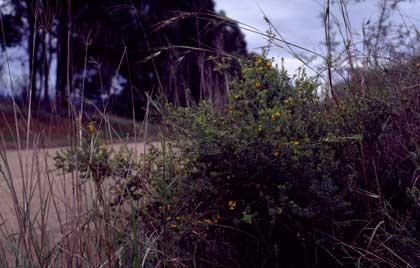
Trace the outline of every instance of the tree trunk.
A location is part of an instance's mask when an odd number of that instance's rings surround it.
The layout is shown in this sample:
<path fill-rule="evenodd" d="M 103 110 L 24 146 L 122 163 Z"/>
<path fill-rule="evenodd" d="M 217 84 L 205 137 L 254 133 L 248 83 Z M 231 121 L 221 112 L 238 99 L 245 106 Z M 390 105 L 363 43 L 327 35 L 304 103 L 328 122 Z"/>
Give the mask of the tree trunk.
<path fill-rule="evenodd" d="M 49 109 L 49 85 L 50 59 L 50 34 L 48 33 L 44 30 L 42 35 L 43 39 L 43 89 L 44 93 L 43 100 L 43 108 L 48 109 Z"/>
<path fill-rule="evenodd" d="M 37 94 L 37 87 L 36 78 L 38 63 L 37 56 L 38 48 L 37 33 L 36 26 L 37 28 L 36 21 L 36 17 L 35 10 L 33 10 L 32 4 L 30 0 L 26 0 L 28 16 L 29 29 L 28 48 L 29 62 L 28 66 L 29 66 L 28 72 L 29 71 L 30 82 L 28 91 L 26 93 L 26 100 L 29 100 L 30 95 L 32 100 L 36 100 Z"/>
<path fill-rule="evenodd" d="M 57 30 L 57 64 L 56 87 L 56 109 L 61 110 L 65 109 L 68 103 L 68 99 L 71 88 L 72 83 L 71 64 L 71 22 L 71 8 L 70 10 L 71 1 L 66 1 L 66 3 L 63 3 L 63 8 L 59 18 Z"/>

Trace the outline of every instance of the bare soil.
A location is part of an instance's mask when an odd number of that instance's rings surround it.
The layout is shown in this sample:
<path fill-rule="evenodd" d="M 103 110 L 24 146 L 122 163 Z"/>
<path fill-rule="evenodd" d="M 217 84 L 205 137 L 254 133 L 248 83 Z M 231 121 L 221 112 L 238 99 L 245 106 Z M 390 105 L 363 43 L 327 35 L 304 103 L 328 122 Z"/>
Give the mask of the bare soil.
<path fill-rule="evenodd" d="M 15 150 L 0 151 L 0 200 L 0 235 L 11 234 L 20 230 L 19 223 L 25 220 L 18 215 L 29 214 L 31 220 L 35 220 L 36 224 L 41 230 L 44 225 L 52 233 L 64 233 L 60 229 L 72 220 L 78 220 L 73 216 L 80 215 L 80 211 L 74 211 L 78 208 L 77 201 L 81 201 L 81 204 L 88 204 L 91 197 L 86 196 L 93 192 L 92 185 L 80 182 L 79 177 L 69 174 L 64 174 L 55 168 L 53 157 L 61 148 L 54 148 L 52 149 L 26 150 L 21 151 Z M 133 149 L 138 154 L 142 154 L 145 150 L 146 145 L 144 143 L 128 144 L 128 147 Z M 82 191 L 76 191 L 75 187 L 88 187 Z M 114 145 L 116 150 L 123 145 Z M 77 196 L 80 192 L 84 193 L 84 196 Z"/>

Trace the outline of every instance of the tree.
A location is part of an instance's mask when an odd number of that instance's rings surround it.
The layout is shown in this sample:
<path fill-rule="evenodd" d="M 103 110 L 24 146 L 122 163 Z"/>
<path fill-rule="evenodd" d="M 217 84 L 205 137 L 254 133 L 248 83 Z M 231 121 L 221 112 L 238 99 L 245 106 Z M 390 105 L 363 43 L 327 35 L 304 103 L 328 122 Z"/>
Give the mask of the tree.
<path fill-rule="evenodd" d="M 132 105 L 140 112 L 146 99 L 146 95 L 159 95 L 175 103 L 184 105 L 203 98 L 223 99 L 228 78 L 237 69 L 233 61 L 229 64 L 227 54 L 243 56 L 247 53 L 244 39 L 237 25 L 225 21 L 222 14 L 215 14 L 213 1 L 205 0 L 186 1 L 182 0 L 118 0 L 93 0 L 89 1 L 75 0 L 59 0 L 55 1 L 41 0 L 9 0 L 8 7 L 16 11 L 16 15 L 11 18 L 20 20 L 22 25 L 14 29 L 21 31 L 20 40 L 26 40 L 30 62 L 29 73 L 31 77 L 30 85 L 32 97 L 38 99 L 43 95 L 47 103 L 50 93 L 49 86 L 51 62 L 55 59 L 57 63 L 56 72 L 56 98 L 57 107 L 64 107 L 67 100 L 76 96 L 88 98 L 101 105 L 101 98 L 112 103 L 116 112 L 131 115 Z M 221 62 L 225 65 L 222 69 L 218 68 Z M 216 67 L 221 72 L 213 72 Z"/>

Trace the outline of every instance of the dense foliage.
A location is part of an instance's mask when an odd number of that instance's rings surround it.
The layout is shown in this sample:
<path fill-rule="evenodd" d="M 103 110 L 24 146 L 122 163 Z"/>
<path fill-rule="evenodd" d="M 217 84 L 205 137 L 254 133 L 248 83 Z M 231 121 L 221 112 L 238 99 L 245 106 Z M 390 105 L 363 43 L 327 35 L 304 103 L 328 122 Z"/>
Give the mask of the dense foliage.
<path fill-rule="evenodd" d="M 334 102 L 320 92 L 320 86 L 303 71 L 290 78 L 285 70 L 273 67 L 274 63 L 263 56 L 254 55 L 251 59 L 242 63 L 242 76 L 230 85 L 229 105 L 223 110 L 209 101 L 187 108 L 179 108 L 168 105 L 162 108 L 162 124 L 167 125 L 161 149 L 153 149 L 138 162 L 130 153 L 119 152 L 115 157 L 98 142 L 87 142 L 81 151 L 58 157 L 61 168 L 71 169 L 79 165 L 86 178 L 92 177 L 97 182 L 112 181 L 113 205 L 130 204 L 132 215 L 126 228 L 140 223 L 140 240 L 156 249 L 145 258 L 149 264 L 165 267 L 305 267 L 414 267 L 419 260 L 420 245 L 418 241 L 418 208 L 419 192 L 417 185 L 419 162 L 419 118 L 418 93 L 406 91 L 391 92 L 381 88 L 367 92 L 355 92 Z M 122 258 L 127 264 L 142 258 L 143 251 L 135 247 Z M 97 137 L 93 131 L 91 138 L 96 141 Z"/>
<path fill-rule="evenodd" d="M 246 46 L 243 35 L 236 23 L 227 20 L 222 12 L 216 12 L 214 2 L 205 0 L 184 1 L 165 1 L 93 0 L 89 1 L 69 0 L 50 1 L 40 0 L 8 0 L 0 3 L 0 12 L 6 14 L 2 19 L 5 39 L 0 41 L 10 47 L 18 47 L 26 52 L 27 59 L 22 60 L 28 68 L 26 74 L 28 79 L 24 81 L 24 88 L 15 90 L 23 93 L 23 99 L 31 98 L 45 105 L 40 108 L 48 108 L 51 100 L 58 105 L 57 109 L 69 102 L 77 107 L 82 97 L 101 108 L 110 110 L 121 115 L 132 116 L 133 104 L 136 111 L 140 113 L 143 109 L 148 95 L 160 96 L 172 102 L 183 105 L 202 99 L 215 99 L 223 102 L 226 79 L 238 69 L 234 64 L 224 70 L 224 76 L 212 70 L 223 60 L 225 55 L 246 56 Z M 208 60 L 209 55 L 213 56 L 213 60 Z"/>

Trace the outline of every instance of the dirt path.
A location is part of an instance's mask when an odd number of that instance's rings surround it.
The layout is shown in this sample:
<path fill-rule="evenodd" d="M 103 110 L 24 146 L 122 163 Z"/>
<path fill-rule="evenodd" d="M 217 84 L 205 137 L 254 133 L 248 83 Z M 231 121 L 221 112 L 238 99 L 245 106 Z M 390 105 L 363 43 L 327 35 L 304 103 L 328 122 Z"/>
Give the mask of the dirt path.
<path fill-rule="evenodd" d="M 24 220 L 20 211 L 24 210 L 26 215 L 31 215 L 25 220 L 33 219 L 37 223 L 34 225 L 41 229 L 43 225 L 53 232 L 60 231 L 59 228 L 73 219 L 76 214 L 80 214 L 80 211 L 74 211 L 77 206 L 75 199 L 75 193 L 73 185 L 77 185 L 77 178 L 68 174 L 63 174 L 55 169 L 53 157 L 61 148 L 53 149 L 29 150 L 19 152 L 15 150 L 0 152 L 0 230 L 2 234 L 10 234 L 19 230 L 19 226 L 18 222 Z M 145 149 L 145 143 L 139 143 L 135 144 L 128 144 L 128 147 L 133 149 L 139 154 L 143 153 Z M 84 193 L 93 192 L 93 189 L 85 189 Z M 122 145 L 114 145 L 117 151 Z M 88 195 L 81 198 L 89 199 Z M 91 187 L 88 184 L 83 187 Z"/>

